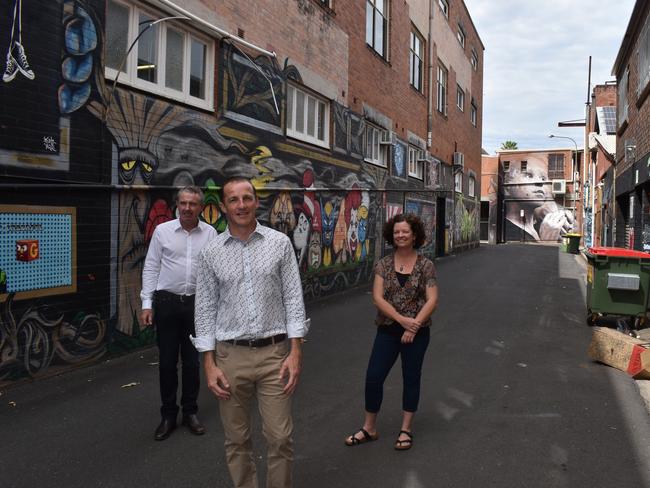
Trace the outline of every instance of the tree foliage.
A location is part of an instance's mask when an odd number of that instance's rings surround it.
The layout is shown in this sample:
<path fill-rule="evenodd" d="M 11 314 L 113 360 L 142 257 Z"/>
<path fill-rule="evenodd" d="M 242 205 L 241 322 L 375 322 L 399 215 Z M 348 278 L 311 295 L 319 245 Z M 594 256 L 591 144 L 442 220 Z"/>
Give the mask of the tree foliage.
<path fill-rule="evenodd" d="M 516 141 L 508 140 L 504 142 L 503 142 L 501 146 L 502 151 L 503 150 L 514 150 L 518 149 L 518 145 Z"/>

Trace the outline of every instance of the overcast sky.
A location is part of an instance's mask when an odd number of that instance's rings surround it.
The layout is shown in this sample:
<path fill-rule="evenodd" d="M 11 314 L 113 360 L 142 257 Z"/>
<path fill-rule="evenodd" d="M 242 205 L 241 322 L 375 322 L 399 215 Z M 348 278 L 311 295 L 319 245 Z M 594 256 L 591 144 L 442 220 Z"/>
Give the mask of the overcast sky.
<path fill-rule="evenodd" d="M 483 148 L 493 155 L 505 140 L 515 140 L 520 148 L 573 147 L 573 143 L 565 139 L 548 139 L 550 133 L 574 138 L 579 148 L 583 147 L 584 131 L 580 129 L 558 127 L 558 122 L 584 118 L 587 98 L 588 60 L 592 56 L 592 86 L 612 80 L 611 71 L 634 5 L 634 0 L 503 0 L 464 0 L 485 47 L 484 60 L 484 77 Z"/>

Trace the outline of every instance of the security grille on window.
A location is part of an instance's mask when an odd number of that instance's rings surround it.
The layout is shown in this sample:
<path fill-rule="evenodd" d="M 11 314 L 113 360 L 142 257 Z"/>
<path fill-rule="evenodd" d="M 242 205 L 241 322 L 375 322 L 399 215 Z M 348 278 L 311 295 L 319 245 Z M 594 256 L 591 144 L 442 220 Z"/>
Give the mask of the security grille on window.
<path fill-rule="evenodd" d="M 475 101 L 472 97 L 471 104 L 470 120 L 472 124 L 472 125 L 476 127 L 477 125 L 477 115 L 478 109 Z"/>
<path fill-rule="evenodd" d="M 409 176 L 420 179 L 423 179 L 424 172 L 423 170 L 424 156 L 424 152 L 420 149 L 416 147 L 409 146 L 408 151 L 408 170 Z"/>
<path fill-rule="evenodd" d="M 439 0 L 439 2 L 438 2 L 441 9 L 445 16 L 446 17 L 450 16 L 449 15 L 449 5 L 448 0 Z"/>
<path fill-rule="evenodd" d="M 478 59 L 478 55 L 475 49 L 473 48 L 472 47 L 471 56 L 471 64 L 474 70 L 476 71 L 478 68 L 479 61 Z"/>
<path fill-rule="evenodd" d="M 521 161 L 520 165 L 520 169 L 521 173 L 526 173 L 527 171 L 527 161 Z"/>
<path fill-rule="evenodd" d="M 446 101 L 447 95 L 447 80 L 448 74 L 446 68 L 439 64 L 437 70 L 437 94 L 436 107 L 439 112 L 445 115 L 447 114 L 447 105 Z"/>
<path fill-rule="evenodd" d="M 387 59 L 388 27 L 388 0 L 366 0 L 366 43 L 374 49 L 378 54 Z"/>
<path fill-rule="evenodd" d="M 424 42 L 418 34 L 414 32 L 411 32 L 410 39 L 410 84 L 419 91 L 422 91 L 423 56 L 423 46 Z"/>
<path fill-rule="evenodd" d="M 390 134 L 385 129 L 381 129 L 367 123 L 365 133 L 365 145 L 364 158 L 367 162 L 381 166 L 386 168 L 388 159 L 388 150 L 390 146 L 388 142 L 390 138 Z"/>
<path fill-rule="evenodd" d="M 557 154 L 553 153 L 548 155 L 548 179 L 564 179 L 564 154 Z"/>
<path fill-rule="evenodd" d="M 506 172 L 506 173 L 510 171 L 510 161 L 503 161 L 503 171 Z"/>
<path fill-rule="evenodd" d="M 108 0 L 107 5 L 106 26 L 105 73 L 108 78 L 116 78 L 123 60 L 119 81 L 147 91 L 205 108 L 212 108 L 212 56 L 213 42 L 171 21 L 159 23 L 147 29 L 150 23 L 161 17 L 134 4 Z M 142 33 L 137 44 L 125 60 L 127 49 L 140 33 Z"/>
<path fill-rule="evenodd" d="M 329 143 L 329 103 L 293 85 L 287 84 L 287 135 L 310 143 L 324 147 L 328 147 Z"/>
<path fill-rule="evenodd" d="M 471 197 L 475 197 L 475 177 L 472 175 L 470 175 L 468 181 L 468 196 Z"/>
<path fill-rule="evenodd" d="M 457 86 L 457 107 L 462 111 L 464 111 L 464 106 L 465 94 L 463 89 L 458 85 Z"/>

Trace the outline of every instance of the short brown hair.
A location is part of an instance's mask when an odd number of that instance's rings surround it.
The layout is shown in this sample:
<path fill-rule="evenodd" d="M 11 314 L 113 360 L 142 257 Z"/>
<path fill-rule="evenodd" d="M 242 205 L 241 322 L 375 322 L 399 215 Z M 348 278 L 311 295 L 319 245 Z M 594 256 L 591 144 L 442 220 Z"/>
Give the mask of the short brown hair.
<path fill-rule="evenodd" d="M 415 237 L 414 248 L 417 249 L 421 247 L 426 241 L 426 235 L 423 223 L 422 222 L 419 217 L 411 213 L 406 214 L 399 214 L 388 220 L 384 226 L 383 231 L 383 236 L 387 243 L 394 247 L 393 232 L 395 223 L 403 222 L 407 222 Z"/>
<path fill-rule="evenodd" d="M 257 199 L 256 189 L 252 182 L 249 178 L 242 176 L 232 176 L 227 178 L 221 187 L 220 192 L 220 197 L 222 202 L 224 199 L 224 192 L 225 186 L 231 183 L 242 182 L 248 182 L 252 188 L 255 198 Z"/>

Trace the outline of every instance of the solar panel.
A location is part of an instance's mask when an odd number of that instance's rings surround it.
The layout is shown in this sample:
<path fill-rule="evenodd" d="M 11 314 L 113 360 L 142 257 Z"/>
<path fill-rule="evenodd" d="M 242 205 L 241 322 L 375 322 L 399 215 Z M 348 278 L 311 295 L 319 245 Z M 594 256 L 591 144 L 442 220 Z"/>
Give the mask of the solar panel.
<path fill-rule="evenodd" d="M 612 106 L 605 106 L 601 107 L 596 107 L 597 114 L 600 133 L 615 134 L 616 130 L 616 107 Z"/>

